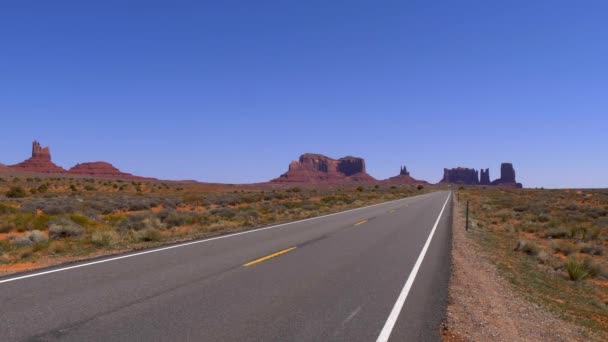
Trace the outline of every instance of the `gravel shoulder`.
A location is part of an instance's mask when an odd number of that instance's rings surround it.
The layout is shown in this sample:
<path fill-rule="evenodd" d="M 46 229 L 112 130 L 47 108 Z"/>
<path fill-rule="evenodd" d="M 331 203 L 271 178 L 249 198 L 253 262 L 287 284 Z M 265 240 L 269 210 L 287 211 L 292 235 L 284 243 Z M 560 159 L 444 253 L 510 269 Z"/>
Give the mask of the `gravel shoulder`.
<path fill-rule="evenodd" d="M 486 253 L 479 245 L 479 235 L 487 233 L 477 229 L 465 230 L 464 206 L 455 199 L 453 208 L 452 275 L 450 280 L 447 319 L 442 329 L 445 341 L 589 341 L 595 339 L 579 327 L 556 317 L 538 305 L 529 302 L 517 294 L 506 280 L 502 278 Z"/>

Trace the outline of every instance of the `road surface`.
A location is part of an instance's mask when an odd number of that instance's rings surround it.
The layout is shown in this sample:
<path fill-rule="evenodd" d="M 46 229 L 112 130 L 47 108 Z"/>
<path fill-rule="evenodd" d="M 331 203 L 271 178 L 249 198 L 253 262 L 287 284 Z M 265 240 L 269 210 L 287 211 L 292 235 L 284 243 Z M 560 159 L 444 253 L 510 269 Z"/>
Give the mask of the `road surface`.
<path fill-rule="evenodd" d="M 173 246 L 47 269 L 0 278 L 0 340 L 6 341 L 307 341 L 440 341 L 439 326 L 445 314 L 450 267 L 451 209 L 449 191 L 427 194 L 307 220 Z"/>

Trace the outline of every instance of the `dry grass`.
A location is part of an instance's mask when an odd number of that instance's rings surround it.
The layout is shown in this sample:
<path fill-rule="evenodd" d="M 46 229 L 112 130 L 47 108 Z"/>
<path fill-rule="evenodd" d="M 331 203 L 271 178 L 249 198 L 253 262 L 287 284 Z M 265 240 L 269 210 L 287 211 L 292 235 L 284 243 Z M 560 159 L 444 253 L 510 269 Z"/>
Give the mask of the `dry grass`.
<path fill-rule="evenodd" d="M 134 182 L 76 178 L 23 178 L 13 177 L 0 182 L 0 274 L 24 269 L 18 265 L 33 265 L 39 267 L 66 261 L 148 247 L 161 244 L 210 236 L 311 217 L 424 193 L 432 189 L 418 189 L 413 186 L 387 186 L 381 185 L 303 188 L 286 185 L 257 185 L 241 186 L 169 182 Z M 2 197 L 3 193 L 16 186 L 28 190 L 23 198 Z M 36 242 L 42 233 L 48 241 Z"/>
<path fill-rule="evenodd" d="M 608 257 L 604 252 L 608 244 L 608 190 L 555 190 L 468 188 L 460 190 L 458 195 L 461 201 L 470 201 L 471 215 L 475 231 L 484 233 L 481 242 L 501 273 L 524 297 L 566 319 L 587 328 L 596 333 L 604 340 L 608 339 L 608 264 Z"/>

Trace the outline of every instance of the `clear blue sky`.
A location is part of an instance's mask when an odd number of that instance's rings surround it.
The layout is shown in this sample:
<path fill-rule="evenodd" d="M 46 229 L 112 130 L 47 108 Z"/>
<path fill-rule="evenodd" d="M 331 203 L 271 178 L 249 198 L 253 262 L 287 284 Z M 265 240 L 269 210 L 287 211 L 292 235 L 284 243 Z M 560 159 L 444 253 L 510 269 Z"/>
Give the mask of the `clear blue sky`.
<path fill-rule="evenodd" d="M 105 160 L 128 172 L 162 178 L 236 183 L 266 181 L 284 172 L 291 160 L 308 151 L 338 157 L 349 155 L 365 157 L 370 175 L 382 179 L 396 174 L 404 163 L 414 176 L 434 182 L 441 178 L 444 167 L 490 167 L 492 180 L 499 176 L 500 161 L 511 161 L 515 165 L 519 181 L 530 187 L 608 187 L 608 1 L 427 1 L 169 1 L 4 1 L 0 2 L 0 113 L 2 120 L 0 163 L 11 164 L 27 158 L 33 138 L 51 146 L 55 163 L 69 168 L 78 162 Z"/>

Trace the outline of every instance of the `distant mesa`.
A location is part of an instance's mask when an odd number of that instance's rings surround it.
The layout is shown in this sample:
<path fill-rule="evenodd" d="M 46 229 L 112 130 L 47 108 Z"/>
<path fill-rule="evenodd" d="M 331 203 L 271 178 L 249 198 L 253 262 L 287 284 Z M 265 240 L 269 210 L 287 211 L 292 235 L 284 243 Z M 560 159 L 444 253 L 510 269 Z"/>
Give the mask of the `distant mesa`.
<path fill-rule="evenodd" d="M 348 156 L 340 159 L 333 159 L 323 155 L 307 153 L 300 156 L 299 160 L 290 162 L 288 171 L 270 182 L 279 183 L 283 182 L 318 183 L 357 182 L 375 182 L 376 180 L 366 173 L 365 161 L 361 158 Z"/>
<path fill-rule="evenodd" d="M 501 177 L 491 182 L 490 179 L 489 169 L 481 169 L 479 173 L 476 169 L 459 167 L 450 169 L 444 169 L 444 175 L 440 183 L 445 183 L 465 185 L 482 185 L 521 188 L 523 187 L 521 183 L 516 183 L 515 171 L 513 165 L 510 163 L 501 163 Z"/>
<path fill-rule="evenodd" d="M 0 164 L 0 173 L 6 173 L 10 171 L 10 168 L 3 164 Z"/>
<path fill-rule="evenodd" d="M 13 165 L 9 166 L 12 170 L 25 172 L 40 173 L 64 173 L 66 170 L 58 166 L 52 162 L 51 158 L 50 147 L 42 147 L 38 141 L 34 141 L 32 145 L 32 154 L 30 158 L 20 163 Z"/>
<path fill-rule="evenodd" d="M 479 185 L 479 174 L 477 170 L 470 168 L 457 167 L 452 169 L 444 168 L 444 175 L 440 183 L 447 183 L 467 185 Z"/>
<path fill-rule="evenodd" d="M 135 176 L 131 174 L 122 172 L 111 164 L 106 162 L 87 162 L 78 164 L 71 168 L 67 173 L 75 175 L 82 175 L 94 177 L 108 178 L 119 179 L 138 179 L 142 177 Z"/>
<path fill-rule="evenodd" d="M 425 184 L 429 184 L 428 182 L 421 180 L 416 179 L 410 176 L 410 172 L 407 170 L 406 166 L 401 166 L 399 175 L 386 179 L 382 181 L 383 183 L 396 184 L 410 184 L 414 185 Z"/>
<path fill-rule="evenodd" d="M 142 180 L 148 178 L 145 178 L 122 172 L 111 164 L 106 162 L 94 162 L 78 164 L 68 171 L 63 168 L 58 166 L 51 161 L 50 147 L 42 147 L 38 141 L 32 142 L 32 156 L 23 162 L 6 167 L 0 165 L 1 172 L 3 167 L 13 171 L 35 173 L 60 174 L 71 175 L 79 175 L 93 177 L 120 179 L 135 179 Z"/>

